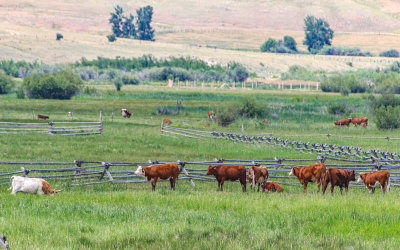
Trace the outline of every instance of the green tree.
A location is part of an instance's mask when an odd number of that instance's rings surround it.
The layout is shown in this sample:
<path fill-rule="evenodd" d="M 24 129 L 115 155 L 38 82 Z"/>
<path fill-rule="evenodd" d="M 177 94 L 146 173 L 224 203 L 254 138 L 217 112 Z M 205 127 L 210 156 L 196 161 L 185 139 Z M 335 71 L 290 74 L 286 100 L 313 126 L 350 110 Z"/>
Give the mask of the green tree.
<path fill-rule="evenodd" d="M 284 36 L 284 40 L 283 42 L 285 47 L 286 47 L 291 50 L 296 51 L 297 51 L 297 44 L 294 38 L 290 36 Z"/>
<path fill-rule="evenodd" d="M 334 32 L 329 25 L 324 19 L 320 18 L 316 18 L 313 16 L 308 16 L 304 19 L 305 25 L 305 39 L 303 42 L 304 45 L 307 45 L 309 51 L 314 52 L 319 50 L 325 46 L 323 45 L 331 45 L 331 41 L 333 38 Z"/>
<path fill-rule="evenodd" d="M 112 29 L 113 35 L 114 33 L 116 37 L 122 37 L 122 30 L 123 18 L 122 13 L 123 15 L 123 9 L 121 6 L 117 5 L 114 9 L 115 9 L 115 13 L 111 12 L 111 17 L 108 22 L 112 24 Z"/>
<path fill-rule="evenodd" d="M 0 71 L 0 94 L 6 94 L 10 92 L 11 91 L 15 84 L 14 79 L 13 81 L 12 77 L 8 76 L 2 71 Z"/>
<path fill-rule="evenodd" d="M 154 30 L 151 26 L 152 17 L 153 13 L 153 9 L 151 6 L 147 6 L 137 10 L 137 39 L 141 40 L 145 40 L 154 41 Z"/>
<path fill-rule="evenodd" d="M 122 36 L 125 38 L 136 38 L 136 31 L 135 26 L 133 23 L 134 17 L 131 13 L 129 17 L 130 18 L 124 17 L 123 16 L 122 29 Z"/>
<path fill-rule="evenodd" d="M 275 52 L 277 44 L 277 41 L 275 39 L 269 38 L 263 45 L 262 43 L 261 49 L 260 47 L 261 52 Z"/>

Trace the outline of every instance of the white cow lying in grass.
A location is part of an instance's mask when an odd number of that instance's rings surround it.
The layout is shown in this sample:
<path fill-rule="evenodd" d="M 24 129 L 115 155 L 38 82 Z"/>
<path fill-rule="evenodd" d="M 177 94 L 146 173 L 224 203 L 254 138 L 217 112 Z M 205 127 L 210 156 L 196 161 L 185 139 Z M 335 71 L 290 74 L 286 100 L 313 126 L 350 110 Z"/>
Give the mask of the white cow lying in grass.
<path fill-rule="evenodd" d="M 44 180 L 39 178 L 33 178 L 17 176 L 12 176 L 11 179 L 12 184 L 10 188 L 9 189 L 9 190 L 13 189 L 11 194 L 15 195 L 19 192 L 29 193 L 43 195 L 53 195 L 58 193 L 59 192 L 64 191 L 62 190 L 56 190 L 51 188 L 47 181 Z"/>
<path fill-rule="evenodd" d="M 9 246 L 7 238 L 5 236 L 1 236 L 0 234 L 0 249 L 9 249 Z"/>

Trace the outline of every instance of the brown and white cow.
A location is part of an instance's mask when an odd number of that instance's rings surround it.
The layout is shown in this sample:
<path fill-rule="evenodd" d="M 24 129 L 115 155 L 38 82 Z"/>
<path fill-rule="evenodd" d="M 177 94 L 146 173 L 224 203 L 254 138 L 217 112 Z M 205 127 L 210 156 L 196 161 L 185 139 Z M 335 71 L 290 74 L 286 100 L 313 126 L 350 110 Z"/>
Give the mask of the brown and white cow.
<path fill-rule="evenodd" d="M 44 120 L 49 119 L 49 116 L 43 115 L 38 114 L 37 117 L 37 119 L 43 119 Z"/>
<path fill-rule="evenodd" d="M 168 125 L 172 124 L 172 121 L 166 118 L 163 118 L 162 121 L 163 124 L 168 124 Z"/>
<path fill-rule="evenodd" d="M 352 118 L 351 121 L 355 127 L 358 125 L 362 125 L 363 127 L 367 127 L 368 125 L 368 118 L 364 117 L 366 118 Z"/>
<path fill-rule="evenodd" d="M 256 167 L 254 166 L 250 168 L 248 172 L 248 180 L 250 184 L 250 188 L 253 189 L 258 183 L 258 187 L 257 191 L 259 191 L 260 187 L 261 184 L 263 189 L 264 189 L 266 181 L 267 181 L 269 174 L 268 176 L 268 171 L 266 168 L 260 167 Z"/>
<path fill-rule="evenodd" d="M 216 178 L 218 182 L 218 191 L 223 191 L 223 186 L 225 181 L 234 181 L 239 180 L 242 186 L 243 192 L 246 192 L 246 169 L 244 166 L 240 165 L 219 165 L 217 166 L 209 166 L 206 174 L 209 175 L 214 175 Z"/>
<path fill-rule="evenodd" d="M 388 171 L 384 170 L 385 171 L 373 172 L 364 174 L 360 174 L 358 179 L 357 181 L 359 184 L 362 180 L 366 187 L 369 191 L 369 193 L 374 193 L 376 187 L 381 186 L 383 192 L 389 192 L 390 188 L 390 174 Z"/>
<path fill-rule="evenodd" d="M 282 186 L 275 182 L 266 182 L 265 188 L 265 192 L 282 192 L 283 190 Z"/>
<path fill-rule="evenodd" d="M 342 119 L 335 122 L 333 123 L 337 126 L 349 126 L 350 122 L 351 124 L 352 119 L 348 118 L 350 119 Z"/>
<path fill-rule="evenodd" d="M 211 122 L 215 122 L 216 120 L 215 119 L 214 112 L 212 111 L 208 111 L 208 117 Z"/>
<path fill-rule="evenodd" d="M 164 180 L 169 179 L 170 181 L 171 186 L 171 190 L 175 190 L 175 185 L 179 175 L 179 168 L 177 163 L 168 163 L 164 164 L 154 165 L 147 167 L 138 166 L 138 168 L 134 173 L 139 176 L 143 176 L 143 177 L 147 178 L 147 181 L 152 182 L 152 191 L 155 191 L 156 184 L 158 179 Z"/>
<path fill-rule="evenodd" d="M 350 180 L 351 181 L 355 181 L 355 174 L 354 170 L 350 171 L 345 170 L 341 169 L 328 169 L 328 170 L 325 175 L 323 187 L 322 191 L 324 195 L 329 182 L 331 186 L 330 185 L 331 192 L 333 195 L 335 185 L 340 187 L 341 194 L 344 186 L 347 193 L 348 189 Z"/>
<path fill-rule="evenodd" d="M 12 176 L 11 179 L 11 187 L 8 189 L 10 190 L 12 189 L 11 195 L 15 195 L 19 192 L 29 193 L 43 195 L 53 195 L 58 193 L 59 192 L 63 191 L 63 189 L 61 190 L 56 190 L 51 188 L 48 182 L 43 179 L 39 178 L 33 178 L 18 176 Z"/>
<path fill-rule="evenodd" d="M 132 114 L 129 110 L 125 109 L 121 109 L 121 113 L 122 117 L 126 118 L 130 118 Z"/>
<path fill-rule="evenodd" d="M 0 235 L 0 249 L 7 249 L 7 250 L 9 249 L 9 245 L 7 237 L 5 236 Z"/>
<path fill-rule="evenodd" d="M 67 117 L 72 117 L 73 116 L 72 112 L 68 112 L 67 115 Z"/>
<path fill-rule="evenodd" d="M 316 181 L 318 185 L 318 192 L 320 191 L 320 187 L 323 182 L 325 176 L 326 170 L 326 165 L 323 163 L 318 163 L 320 164 L 316 164 L 304 167 L 293 167 L 290 173 L 289 172 L 289 176 L 296 176 L 301 184 L 303 184 L 304 190 L 305 193 L 309 182 L 314 182 Z"/>

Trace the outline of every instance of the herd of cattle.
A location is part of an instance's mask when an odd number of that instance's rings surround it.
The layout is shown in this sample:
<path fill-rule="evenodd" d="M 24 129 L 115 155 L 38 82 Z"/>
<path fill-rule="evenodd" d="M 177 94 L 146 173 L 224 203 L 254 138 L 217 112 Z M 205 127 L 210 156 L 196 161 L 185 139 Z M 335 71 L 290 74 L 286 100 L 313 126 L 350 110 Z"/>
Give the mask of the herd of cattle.
<path fill-rule="evenodd" d="M 366 118 L 354 118 L 342 119 L 335 122 L 333 123 L 337 126 L 349 126 L 351 122 L 356 127 L 358 125 L 362 125 L 360 126 L 367 127 L 368 125 L 368 118 L 364 117 Z"/>

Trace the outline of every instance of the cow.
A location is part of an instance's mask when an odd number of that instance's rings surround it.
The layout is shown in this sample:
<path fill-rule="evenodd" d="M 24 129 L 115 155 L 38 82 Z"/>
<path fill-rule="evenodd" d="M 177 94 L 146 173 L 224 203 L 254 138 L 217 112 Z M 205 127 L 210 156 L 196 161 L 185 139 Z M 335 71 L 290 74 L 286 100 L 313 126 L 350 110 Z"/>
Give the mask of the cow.
<path fill-rule="evenodd" d="M 210 127 L 210 123 L 207 123 L 203 126 L 206 127 Z"/>
<path fill-rule="evenodd" d="M 375 188 L 380 185 L 382 189 L 383 193 L 388 192 L 389 192 L 390 188 L 390 174 L 389 172 L 385 170 L 386 171 L 373 172 L 364 174 L 360 174 L 357 183 L 363 182 L 371 194 L 375 192 Z"/>
<path fill-rule="evenodd" d="M 6 249 L 8 250 L 9 248 L 9 244 L 6 236 L 4 236 L 0 235 L 0 249 Z"/>
<path fill-rule="evenodd" d="M 152 191 L 155 191 L 156 185 L 158 179 L 164 180 L 169 179 L 170 181 L 171 186 L 171 190 L 175 191 L 175 185 L 178 178 L 180 172 L 177 163 L 168 163 L 164 164 L 154 165 L 146 167 L 138 166 L 137 170 L 133 173 L 138 176 L 141 176 L 147 178 L 147 181 L 151 182 L 152 186 Z"/>
<path fill-rule="evenodd" d="M 262 124 L 271 124 L 271 121 L 268 121 L 264 120 L 263 119 Z"/>
<path fill-rule="evenodd" d="M 132 114 L 129 110 L 125 109 L 121 109 L 121 114 L 123 118 L 130 118 Z"/>
<path fill-rule="evenodd" d="M 350 122 L 351 124 L 352 119 L 348 118 L 349 119 L 342 119 L 335 122 L 333 123 L 337 126 L 349 126 Z"/>
<path fill-rule="evenodd" d="M 266 180 L 267 182 L 268 176 L 268 171 L 266 168 L 260 167 L 256 167 L 254 166 L 250 168 L 248 172 L 248 180 L 250 184 L 250 188 L 255 190 L 255 187 L 258 183 L 258 187 L 257 191 L 259 191 L 260 187 L 261 184 L 264 191 Z"/>
<path fill-rule="evenodd" d="M 322 191 L 324 195 L 326 190 L 329 182 L 331 186 L 330 188 L 333 195 L 335 185 L 340 187 L 340 189 L 342 195 L 343 188 L 344 186 L 347 194 L 350 180 L 351 181 L 355 181 L 355 170 L 349 171 L 341 169 L 330 169 L 326 172 L 325 176 Z"/>
<path fill-rule="evenodd" d="M 265 192 L 282 192 L 283 190 L 282 186 L 275 182 L 266 182 L 265 187 Z"/>
<path fill-rule="evenodd" d="M 163 124 L 168 124 L 168 125 L 172 124 L 172 121 L 166 118 L 163 118 L 162 121 Z"/>
<path fill-rule="evenodd" d="M 212 111 L 208 111 L 208 117 L 211 122 L 215 122 L 216 120 L 215 119 L 214 112 Z"/>
<path fill-rule="evenodd" d="M 206 175 L 214 175 L 216 179 L 218 182 L 218 191 L 223 191 L 223 186 L 225 181 L 227 180 L 234 181 L 239 180 L 242 186 L 243 192 L 246 192 L 246 169 L 244 166 L 240 165 L 225 165 L 211 166 L 211 164 L 208 168 Z"/>
<path fill-rule="evenodd" d="M 43 115 L 38 114 L 37 117 L 37 119 L 43 119 L 44 120 L 49 119 L 49 116 Z"/>
<path fill-rule="evenodd" d="M 366 118 L 352 118 L 351 121 L 355 127 L 358 125 L 362 125 L 363 127 L 367 127 L 368 125 L 368 118 L 364 117 Z"/>
<path fill-rule="evenodd" d="M 298 168 L 300 167 L 293 167 L 290 173 L 289 172 L 289 176 L 296 176 L 301 184 L 303 184 L 304 190 L 305 193 L 309 182 L 314 182 L 316 181 L 318 185 L 318 192 L 320 191 L 320 187 L 323 182 L 325 176 L 326 170 L 326 165 L 323 163 L 318 163 L 320 164 L 316 164 L 304 167 Z"/>
<path fill-rule="evenodd" d="M 67 117 L 72 117 L 73 116 L 72 112 L 68 112 L 67 115 Z"/>
<path fill-rule="evenodd" d="M 33 178 L 18 176 L 12 176 L 11 179 L 11 186 L 8 190 L 12 190 L 11 195 L 15 195 L 19 192 L 36 194 L 43 195 L 54 195 L 64 190 L 60 190 L 52 189 L 49 184 L 48 182 L 43 179 L 39 178 Z"/>

